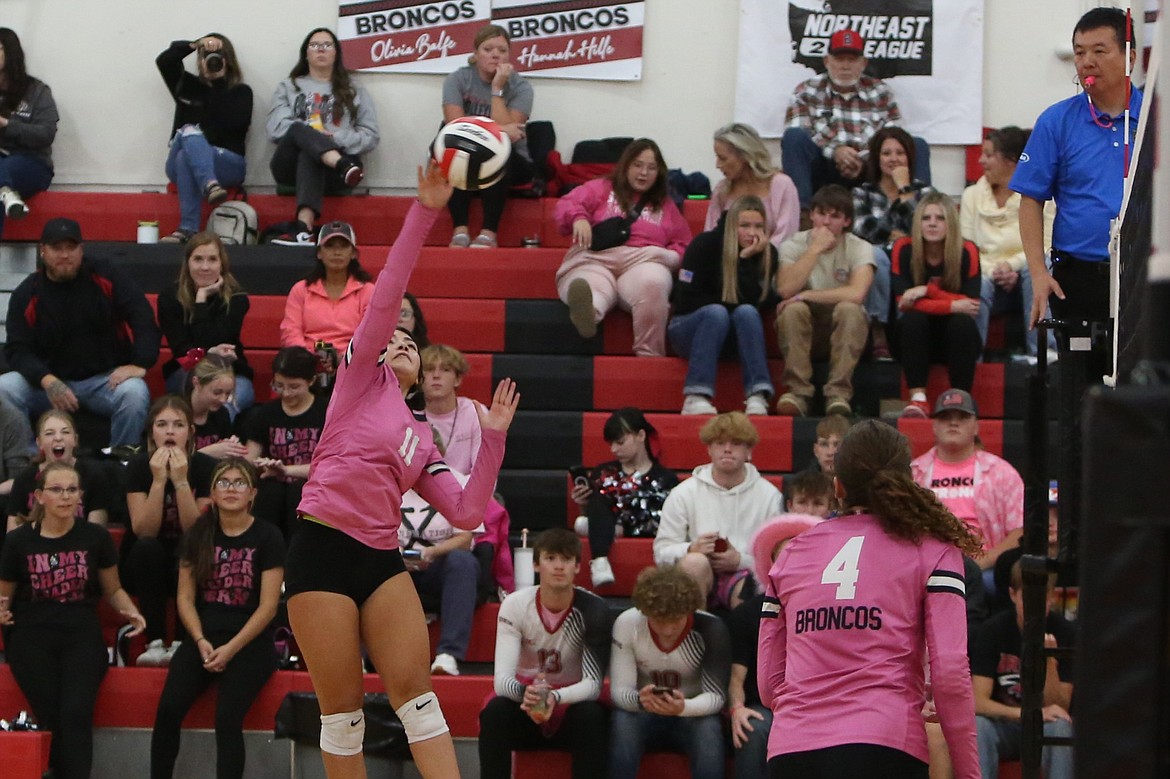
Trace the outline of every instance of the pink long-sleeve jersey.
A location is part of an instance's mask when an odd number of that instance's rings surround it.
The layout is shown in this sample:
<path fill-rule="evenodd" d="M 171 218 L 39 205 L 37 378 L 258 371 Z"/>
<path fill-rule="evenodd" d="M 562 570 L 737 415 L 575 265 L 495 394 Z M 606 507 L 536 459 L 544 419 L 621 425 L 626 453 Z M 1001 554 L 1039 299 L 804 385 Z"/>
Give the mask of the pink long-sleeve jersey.
<path fill-rule="evenodd" d="M 415 202 L 376 282 L 373 297 L 341 363 L 321 438 L 315 450 L 299 510 L 375 549 L 397 549 L 402 494 L 412 487 L 456 527 L 469 530 L 481 523 L 487 501 L 491 497 L 504 452 L 504 433 L 483 429 L 481 448 L 466 487 L 461 487 L 440 457 L 424 414 L 412 411 L 404 402 L 397 378 L 383 356 L 397 323 L 402 297 L 426 236 L 439 212 Z"/>
<path fill-rule="evenodd" d="M 928 752 L 922 712 L 925 696 L 923 651 L 928 652 L 934 699 L 957 779 L 976 779 L 980 776 L 976 740 L 974 707 L 968 661 L 963 565 L 959 549 L 928 536 L 917 544 L 888 535 L 873 515 L 843 515 L 805 531 L 784 548 L 769 573 L 760 627 L 758 679 L 761 701 L 775 712 L 768 747 L 768 757 L 852 743 L 863 743 L 891 747 L 928 762 Z"/>

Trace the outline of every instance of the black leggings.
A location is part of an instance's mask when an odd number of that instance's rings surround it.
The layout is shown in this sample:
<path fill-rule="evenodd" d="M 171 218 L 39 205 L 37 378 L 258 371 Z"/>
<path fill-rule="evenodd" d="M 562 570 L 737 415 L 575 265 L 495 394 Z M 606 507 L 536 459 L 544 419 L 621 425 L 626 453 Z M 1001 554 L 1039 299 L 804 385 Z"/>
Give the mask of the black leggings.
<path fill-rule="evenodd" d="M 931 362 L 943 362 L 948 368 L 950 387 L 970 391 L 973 385 L 976 363 L 982 350 L 982 343 L 975 318 L 965 314 L 930 315 L 917 311 L 906 311 L 898 321 L 900 350 L 900 356 L 908 388 L 926 387 Z"/>
<path fill-rule="evenodd" d="M 123 585 L 128 592 L 139 599 L 140 610 L 146 620 L 145 636 L 147 641 L 166 640 L 166 608 L 169 599 L 175 596 L 177 589 L 178 565 L 175 542 L 164 541 L 157 538 L 137 537 L 121 562 L 121 574 Z M 175 628 L 176 638 L 181 640 L 184 630 L 177 619 Z"/>
<path fill-rule="evenodd" d="M 201 654 L 193 641 L 183 641 L 171 661 L 165 685 L 159 701 L 151 743 L 151 779 L 170 779 L 179 749 L 181 727 L 184 718 L 201 693 L 218 680 L 215 721 L 217 779 L 240 779 L 244 776 L 245 758 L 243 721 L 252 704 L 277 667 L 272 637 L 266 631 L 236 653 L 221 674 L 204 670 Z M 230 641 L 233 634 L 211 632 L 206 636 L 215 647 Z"/>
<path fill-rule="evenodd" d="M 508 191 L 512 186 L 525 183 L 532 180 L 534 173 L 533 163 L 518 154 L 513 154 L 509 159 L 507 172 L 501 181 L 492 186 L 474 193 L 459 189 L 455 189 L 447 204 L 455 227 L 464 227 L 468 225 L 470 200 L 473 195 L 477 195 L 481 198 L 483 207 L 483 221 L 482 228 L 497 233 L 505 206 Z"/>
<path fill-rule="evenodd" d="M 344 190 L 344 185 L 338 178 L 335 171 L 321 162 L 321 156 L 329 151 L 334 150 L 344 153 L 329 136 L 301 122 L 295 122 L 278 142 L 270 164 L 271 173 L 278 184 L 295 187 L 297 208 L 310 208 L 318 218 L 321 212 L 324 194 L 335 194 Z"/>
<path fill-rule="evenodd" d="M 515 701 L 495 696 L 480 713 L 480 732 L 478 743 L 481 779 L 508 779 L 511 775 L 512 751 L 551 750 L 570 752 L 572 756 L 572 779 L 590 779 L 607 775 L 609 723 L 604 707 L 596 701 L 585 701 L 570 705 L 560 726 L 552 736 L 545 736 L 542 727 L 534 723 Z"/>
<path fill-rule="evenodd" d="M 90 776 L 93 754 L 93 716 L 100 685 L 108 667 L 109 660 L 97 616 L 87 614 L 83 624 L 74 629 L 49 628 L 15 625 L 9 634 L 6 654 L 15 679 L 31 706 L 38 725 L 52 733 L 50 760 L 56 779 L 86 779 Z"/>
<path fill-rule="evenodd" d="M 869 779 L 928 779 L 928 765 L 907 753 L 889 747 L 867 744 L 845 744 L 816 750 L 779 755 L 768 760 L 770 778 L 775 779 L 837 779 L 841 777 L 865 777 Z"/>

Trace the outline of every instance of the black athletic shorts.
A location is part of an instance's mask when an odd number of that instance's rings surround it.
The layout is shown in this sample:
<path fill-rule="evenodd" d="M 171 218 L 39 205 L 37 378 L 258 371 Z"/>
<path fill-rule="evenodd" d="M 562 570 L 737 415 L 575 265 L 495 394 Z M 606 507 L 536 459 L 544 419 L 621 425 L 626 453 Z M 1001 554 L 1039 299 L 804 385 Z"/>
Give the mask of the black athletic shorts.
<path fill-rule="evenodd" d="M 341 531 L 303 517 L 288 549 L 285 568 L 285 593 L 287 597 L 306 592 L 322 591 L 342 594 L 352 599 L 359 607 L 385 582 L 406 570 L 399 549 L 382 550 L 369 547 Z"/>
<path fill-rule="evenodd" d="M 841 777 L 865 777 L 869 779 L 928 779 L 928 767 L 926 763 L 900 750 L 878 745 L 853 743 L 809 751 L 777 755 L 768 761 L 769 774 L 772 779 L 837 779 Z"/>

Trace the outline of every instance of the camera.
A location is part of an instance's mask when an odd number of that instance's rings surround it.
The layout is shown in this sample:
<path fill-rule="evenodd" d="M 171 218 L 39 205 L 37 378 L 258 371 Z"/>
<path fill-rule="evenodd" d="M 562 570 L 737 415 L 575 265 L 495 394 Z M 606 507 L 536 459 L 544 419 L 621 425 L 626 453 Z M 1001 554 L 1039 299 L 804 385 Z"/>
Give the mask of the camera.
<path fill-rule="evenodd" d="M 206 69 L 209 74 L 217 74 L 223 71 L 225 67 L 225 58 L 223 54 L 217 51 L 204 53 L 203 59 Z"/>

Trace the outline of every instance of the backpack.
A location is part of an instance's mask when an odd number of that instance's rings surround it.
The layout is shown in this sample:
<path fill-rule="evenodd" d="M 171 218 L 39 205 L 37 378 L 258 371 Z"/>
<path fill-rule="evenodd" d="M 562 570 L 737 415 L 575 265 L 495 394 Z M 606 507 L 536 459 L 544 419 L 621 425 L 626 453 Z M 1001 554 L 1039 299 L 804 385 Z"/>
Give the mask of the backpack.
<path fill-rule="evenodd" d="M 257 243 L 258 233 L 258 216 L 255 208 L 243 201 L 233 200 L 221 204 L 213 210 L 208 220 L 207 229 L 219 236 L 224 243 L 230 245 L 252 245 Z"/>

